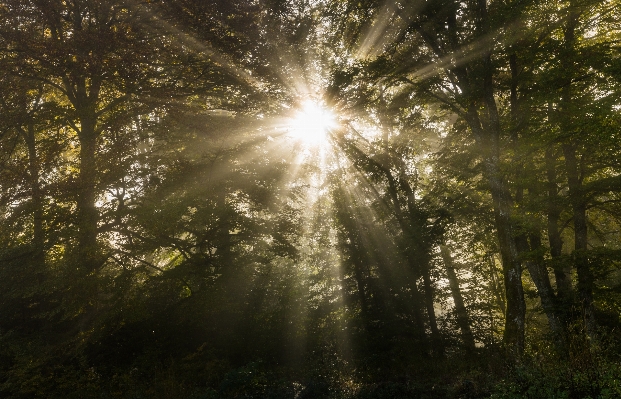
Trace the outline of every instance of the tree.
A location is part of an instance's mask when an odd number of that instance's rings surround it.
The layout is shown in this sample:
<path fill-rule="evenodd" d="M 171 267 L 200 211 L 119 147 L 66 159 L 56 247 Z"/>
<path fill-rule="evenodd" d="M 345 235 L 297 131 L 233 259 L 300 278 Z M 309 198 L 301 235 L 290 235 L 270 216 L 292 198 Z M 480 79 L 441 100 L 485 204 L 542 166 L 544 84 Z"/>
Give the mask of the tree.
<path fill-rule="evenodd" d="M 394 100 L 417 96 L 416 107 L 425 102 L 437 104 L 463 121 L 468 130 L 461 128 L 453 131 L 463 135 L 471 134 L 476 146 L 469 148 L 471 159 L 479 159 L 487 190 L 492 198 L 499 249 L 502 256 L 507 300 L 505 341 L 519 353 L 523 350 L 524 317 L 525 311 L 521 279 L 522 265 L 526 266 L 536 286 L 551 327 L 562 342 L 564 320 L 544 262 L 540 222 L 528 216 L 529 207 L 537 202 L 540 194 L 539 181 L 525 179 L 526 165 L 536 159 L 540 144 L 531 133 L 533 119 L 538 117 L 529 110 L 537 109 L 545 95 L 539 93 L 540 68 L 546 70 L 547 66 L 541 43 L 554 34 L 554 29 L 538 22 L 547 5 L 538 7 L 528 2 L 510 4 L 459 3 L 449 1 L 417 6 L 385 7 L 370 3 L 358 3 L 357 11 L 373 13 L 374 19 L 365 26 L 347 19 L 357 39 L 358 52 L 353 56 L 368 57 L 364 65 L 335 76 L 334 93 L 344 92 L 348 86 L 356 91 L 375 83 L 394 93 Z M 555 254 L 559 253 L 558 201 L 555 193 L 549 200 L 549 233 Z M 386 20 L 396 27 L 383 42 L 371 34 L 378 23 L 385 27 Z M 561 293 L 566 292 L 568 279 L 560 266 L 554 270 Z M 605 45 L 594 63 L 607 64 Z M 606 4 L 596 18 L 604 18 L 611 11 Z M 584 4 L 582 10 L 597 13 L 594 7 Z M 566 64 L 563 70 L 574 74 L 573 65 Z M 581 8 L 569 7 L 569 16 Z M 584 281 L 591 280 L 583 266 Z M 519 168 L 512 170 L 508 163 L 516 163 Z M 567 153 L 564 158 L 571 164 L 571 154 Z M 533 21 L 527 30 L 524 20 Z M 557 179 L 549 168 L 551 180 Z M 572 85 L 563 85 L 565 92 Z M 571 118 L 562 118 L 566 124 Z"/>

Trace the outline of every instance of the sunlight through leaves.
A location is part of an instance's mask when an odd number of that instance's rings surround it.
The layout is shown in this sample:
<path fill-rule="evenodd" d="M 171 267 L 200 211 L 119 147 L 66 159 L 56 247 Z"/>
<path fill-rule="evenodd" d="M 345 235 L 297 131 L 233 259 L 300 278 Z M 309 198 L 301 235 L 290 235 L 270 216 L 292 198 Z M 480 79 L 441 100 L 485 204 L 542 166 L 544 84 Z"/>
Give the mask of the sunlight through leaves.
<path fill-rule="evenodd" d="M 337 126 L 336 116 L 331 111 L 326 109 L 322 105 L 311 100 L 306 100 L 293 117 L 289 126 L 290 135 L 296 140 L 301 141 L 304 145 L 309 147 L 320 146 L 324 144 L 328 137 L 328 133 Z"/>

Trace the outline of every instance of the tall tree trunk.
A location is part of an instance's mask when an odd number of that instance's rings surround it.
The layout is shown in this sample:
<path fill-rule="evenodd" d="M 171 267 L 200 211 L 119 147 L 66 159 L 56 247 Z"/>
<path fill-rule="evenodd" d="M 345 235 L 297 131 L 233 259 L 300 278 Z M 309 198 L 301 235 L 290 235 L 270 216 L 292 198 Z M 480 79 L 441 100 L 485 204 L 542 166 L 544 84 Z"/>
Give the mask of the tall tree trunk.
<path fill-rule="evenodd" d="M 425 352 L 429 352 L 429 344 L 427 335 L 425 329 L 425 323 L 423 313 L 421 307 L 424 302 L 422 296 L 420 292 L 419 284 L 414 280 L 411 287 L 412 298 L 414 303 L 410 307 L 413 317 L 414 330 L 416 338 L 421 344 L 425 351 Z"/>
<path fill-rule="evenodd" d="M 467 309 L 465 305 L 461 291 L 459 280 L 455 271 L 454 263 L 451 256 L 449 248 L 445 245 L 440 245 L 441 255 L 444 263 L 455 308 L 457 319 L 457 323 L 461 331 L 462 339 L 465 350 L 472 353 L 475 349 L 475 340 L 470 325 L 470 321 Z"/>
<path fill-rule="evenodd" d="M 586 205 L 581 192 L 581 180 L 575 146 L 569 144 L 563 145 L 563 150 L 565 157 L 570 201 L 572 205 L 573 215 L 572 214 L 574 229 L 574 249 L 573 256 L 578 279 L 577 286 L 578 293 L 581 303 L 584 321 L 587 332 L 591 337 L 595 337 L 596 331 L 596 325 L 594 308 L 593 303 L 593 293 L 594 277 L 590 267 L 588 256 L 588 235 L 586 209 Z"/>
<path fill-rule="evenodd" d="M 499 115 L 494 95 L 494 69 L 491 57 L 491 50 L 481 55 L 482 67 L 482 87 L 477 90 L 467 76 L 460 72 L 459 80 L 464 94 L 481 92 L 478 105 L 473 99 L 469 104 L 464 116 L 473 134 L 478 147 L 483 157 L 484 175 L 488 185 L 493 204 L 495 224 L 502 261 L 506 298 L 506 313 L 503 340 L 509 351 L 516 357 L 520 357 L 524 350 L 525 341 L 525 303 L 522 282 L 522 267 L 516 243 L 512 218 L 513 201 L 506 180 L 501 171 L 500 150 L 500 136 L 501 128 Z M 487 4 L 485 0 L 478 0 L 478 18 L 476 26 L 482 36 L 489 32 L 489 20 L 487 12 Z M 480 105 L 485 113 L 484 124 L 479 114 Z"/>
<path fill-rule="evenodd" d="M 524 349 L 525 319 L 525 303 L 522 282 L 522 267 L 517 246 L 515 240 L 511 216 L 513 203 L 509 191 L 500 171 L 499 148 L 499 125 L 492 129 L 484 129 L 480 124 L 478 114 L 475 108 L 471 107 L 468 114 L 468 122 L 480 149 L 484 155 L 483 160 L 485 175 L 492 196 L 495 224 L 502 262 L 506 297 L 506 308 L 505 327 L 503 339 L 506 346 L 517 356 L 521 356 Z"/>
<path fill-rule="evenodd" d="M 513 230 L 510 218 L 510 202 L 507 191 L 502 189 L 501 182 L 496 178 L 488 178 L 492 187 L 492 195 L 494 206 L 495 223 L 497 231 L 503 267 L 503 273 L 506 295 L 506 308 L 505 329 L 503 340 L 516 355 L 521 355 L 524 349 L 525 329 L 525 303 L 522 282 L 522 267 L 513 235 Z"/>
<path fill-rule="evenodd" d="M 543 248 L 540 229 L 537 225 L 531 227 L 529 222 L 525 220 L 525 225 L 519 230 L 524 230 L 515 237 L 517 247 L 532 280 L 535 284 L 540 301 L 553 335 L 557 352 L 565 356 L 567 352 L 566 337 L 563 320 L 555 293 L 550 281 L 548 270 L 543 255 Z M 513 131 L 512 138 L 517 157 L 519 150 L 518 145 L 519 136 L 518 131 L 520 123 L 520 113 L 517 94 L 517 60 L 514 53 L 510 58 L 510 67 L 512 72 L 511 103 L 511 111 L 513 123 Z M 523 185 L 520 181 L 525 174 L 524 163 L 518 158 L 515 163 L 517 164 L 516 179 L 518 183 L 515 198 L 515 202 L 521 209 L 524 205 L 524 191 L 527 186 L 528 194 L 532 201 L 537 201 L 539 195 L 536 183 Z M 521 218 L 526 217 L 526 213 L 522 212 Z"/>
<path fill-rule="evenodd" d="M 96 205 L 96 199 L 97 195 L 96 186 L 96 169 L 97 137 L 95 130 L 96 120 L 94 115 L 90 117 L 81 118 L 81 129 L 79 134 L 80 144 L 80 170 L 78 178 L 77 201 L 78 254 L 84 268 L 87 273 L 91 273 L 98 268 L 100 261 L 99 250 L 97 242 L 99 214 Z"/>
<path fill-rule="evenodd" d="M 44 249 L 44 244 L 45 240 L 43 224 L 44 215 L 43 204 L 43 197 L 41 187 L 39 181 L 39 172 L 38 157 L 36 147 L 35 130 L 32 122 L 29 122 L 26 131 L 22 131 L 28 148 L 28 167 L 31 190 L 32 201 L 33 229 L 33 245 L 35 252 L 35 261 L 38 266 L 42 266 L 45 258 Z"/>
<path fill-rule="evenodd" d="M 555 339 L 557 350 L 561 353 L 566 353 L 565 337 L 562 318 L 559 313 L 556 296 L 550 282 L 549 275 L 542 252 L 541 234 L 538 226 L 527 227 L 528 232 L 522 232 L 515 239 L 521 255 L 526 259 L 525 264 L 536 287 L 542 306 Z M 521 181 L 526 176 L 524 161 L 521 157 L 519 148 L 520 132 L 524 127 L 524 117 L 518 93 L 519 81 L 518 53 L 514 52 L 509 57 L 509 64 L 511 73 L 510 92 L 511 136 L 514 151 L 514 163 L 516 167 L 515 179 L 518 183 L 515 196 L 515 201 L 519 208 L 523 210 L 524 202 L 524 191 L 528 187 L 528 194 L 532 201 L 538 201 L 539 194 L 536 183 L 532 184 L 532 179 L 525 184 Z M 521 217 L 527 217 L 523 211 Z M 526 220 L 526 226 L 531 225 Z"/>
<path fill-rule="evenodd" d="M 594 277 L 590 269 L 588 254 L 588 234 L 586 208 L 586 201 L 582 193 L 582 181 L 584 177 L 578 154 L 578 147 L 575 140 L 570 139 L 562 145 L 565 161 L 565 165 L 567 177 L 574 229 L 574 262 L 578 279 L 577 289 L 582 309 L 584 321 L 587 333 L 593 339 L 596 335 L 596 328 L 595 313 L 593 303 L 593 295 Z M 576 29 L 579 21 L 580 11 L 572 1 L 564 33 L 564 48 L 562 53 L 561 62 L 563 68 L 568 74 L 561 93 L 560 124 L 564 134 L 579 138 L 580 132 L 574 121 L 575 108 L 572 83 L 573 79 L 571 73 L 574 69 L 574 59 L 576 40 Z"/>
<path fill-rule="evenodd" d="M 572 294 L 571 275 L 571 266 L 561 261 L 563 242 L 560 227 L 560 219 L 562 208 L 559 202 L 556 167 L 556 156 L 555 158 L 553 147 L 549 146 L 546 150 L 545 156 L 546 162 L 547 188 L 547 196 L 548 200 L 547 209 L 547 229 L 550 253 L 552 259 L 558 298 L 564 312 L 567 312 L 571 299 Z"/>
<path fill-rule="evenodd" d="M 425 304 L 428 316 L 431 333 L 434 352 L 440 356 L 443 356 L 445 351 L 444 344 L 437 322 L 434 305 L 434 297 L 433 288 L 429 272 L 428 267 L 423 267 L 421 271 L 422 272 L 424 292 Z"/>
<path fill-rule="evenodd" d="M 411 188 L 405 181 L 400 185 L 391 172 L 390 167 L 370 157 L 355 147 L 351 147 L 344 141 L 338 142 L 344 150 L 349 149 L 355 151 L 356 155 L 364 158 L 379 171 L 384 175 L 388 184 L 388 189 L 389 199 L 385 204 L 394 211 L 394 215 L 405 237 L 412 237 L 410 221 L 406 219 L 401 208 L 401 203 L 399 197 L 399 189 L 409 189 L 409 193 L 405 193 L 406 195 L 410 194 L 413 199 L 413 195 Z M 411 282 L 411 291 L 413 304 L 410 308 L 412 313 L 415 338 L 423 345 L 425 352 L 430 348 L 425 329 L 425 323 L 422 308 L 425 307 L 429 310 L 427 295 L 421 294 L 417 280 L 421 275 L 421 268 L 417 256 L 412 249 L 408 248 L 403 253 L 404 259 L 415 277 Z M 436 328 L 431 330 L 433 335 L 436 330 L 435 335 L 431 337 L 433 342 L 441 342 L 436 323 Z M 410 248 L 414 244 L 410 238 L 406 246 Z M 432 317 L 435 322 L 435 312 L 428 312 Z M 437 348 L 433 348 L 439 352 Z"/>
<path fill-rule="evenodd" d="M 78 126 L 72 125 L 77 133 L 80 145 L 80 152 L 79 156 L 80 168 L 77 180 L 76 195 L 76 222 L 78 230 L 77 237 L 77 261 L 81 263 L 83 272 L 90 274 L 94 273 L 104 262 L 97 240 L 98 234 L 99 212 L 96 205 L 97 195 L 97 140 L 99 135 L 97 107 L 101 88 L 102 76 L 97 73 L 97 67 L 89 77 L 82 75 L 71 75 L 63 77 L 63 84 L 69 100 L 73 106 L 79 122 Z M 77 27 L 81 29 L 81 16 L 76 21 Z"/>
<path fill-rule="evenodd" d="M 528 239 L 530 242 L 529 248 L 530 252 L 536 254 L 525 262 L 531 277 L 536 286 L 543 310 L 546 315 L 554 340 L 557 351 L 561 356 L 566 357 L 568 352 L 564 319 L 563 315 L 559 308 L 557 298 L 550 282 L 549 275 L 543 256 L 541 234 L 539 231 L 530 231 Z"/>
<path fill-rule="evenodd" d="M 78 297 L 73 298 L 82 311 L 77 327 L 81 331 L 85 331 L 91 328 L 91 323 L 96 319 L 100 306 L 100 289 L 97 271 L 103 264 L 105 259 L 97 240 L 98 234 L 99 212 L 96 205 L 97 195 L 97 139 L 96 124 L 97 120 L 94 112 L 80 118 L 80 130 L 78 134 L 80 145 L 80 169 L 77 181 L 76 215 L 77 229 L 77 247 L 74 254 L 77 267 L 75 277 L 80 279 L 79 287 L 72 293 Z"/>
<path fill-rule="evenodd" d="M 404 174 L 402 172 L 399 181 L 399 186 L 406 196 L 409 218 L 401 220 L 402 228 L 404 232 L 411 242 L 409 245 L 414 246 L 415 250 L 410 250 L 407 255 L 411 258 L 409 263 L 414 267 L 415 273 L 423 278 L 424 300 L 431 332 L 432 344 L 435 353 L 443 357 L 445 351 L 443 339 L 437 323 L 437 318 L 435 313 L 433 285 L 431 279 L 430 273 L 431 257 L 430 258 L 431 249 L 430 245 L 425 241 L 424 232 L 416 231 L 418 229 L 424 229 L 425 226 L 415 225 L 420 222 L 420 218 L 414 217 L 419 212 L 416 202 L 414 191 L 408 182 Z"/>

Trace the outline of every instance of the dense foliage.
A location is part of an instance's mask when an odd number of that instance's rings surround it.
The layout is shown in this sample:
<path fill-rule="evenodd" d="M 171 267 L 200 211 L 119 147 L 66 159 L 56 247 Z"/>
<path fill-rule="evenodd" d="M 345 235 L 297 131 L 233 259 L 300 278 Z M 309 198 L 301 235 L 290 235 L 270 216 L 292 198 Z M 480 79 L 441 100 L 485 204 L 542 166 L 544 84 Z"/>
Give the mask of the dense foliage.
<path fill-rule="evenodd" d="M 0 398 L 131 398 L 613 398 L 621 396 L 621 3 L 617 0 L 436 0 L 432 1 L 320 0 L 0 0 Z M 321 138 L 306 142 L 294 129 L 311 132 L 295 118 L 312 101 L 334 113 Z"/>

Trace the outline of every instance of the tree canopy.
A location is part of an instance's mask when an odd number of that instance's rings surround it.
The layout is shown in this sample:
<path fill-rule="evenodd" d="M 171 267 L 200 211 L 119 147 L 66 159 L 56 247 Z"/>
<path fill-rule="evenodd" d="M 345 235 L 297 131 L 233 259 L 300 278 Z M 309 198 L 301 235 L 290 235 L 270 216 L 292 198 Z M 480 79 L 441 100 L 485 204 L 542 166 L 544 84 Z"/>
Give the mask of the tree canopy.
<path fill-rule="evenodd" d="M 305 398 L 612 398 L 620 396 L 621 248 L 621 3 L 617 0 L 482 1 L 330 0 L 1 0 L 0 13 L 0 396 L 8 398 L 54 397 Z"/>

